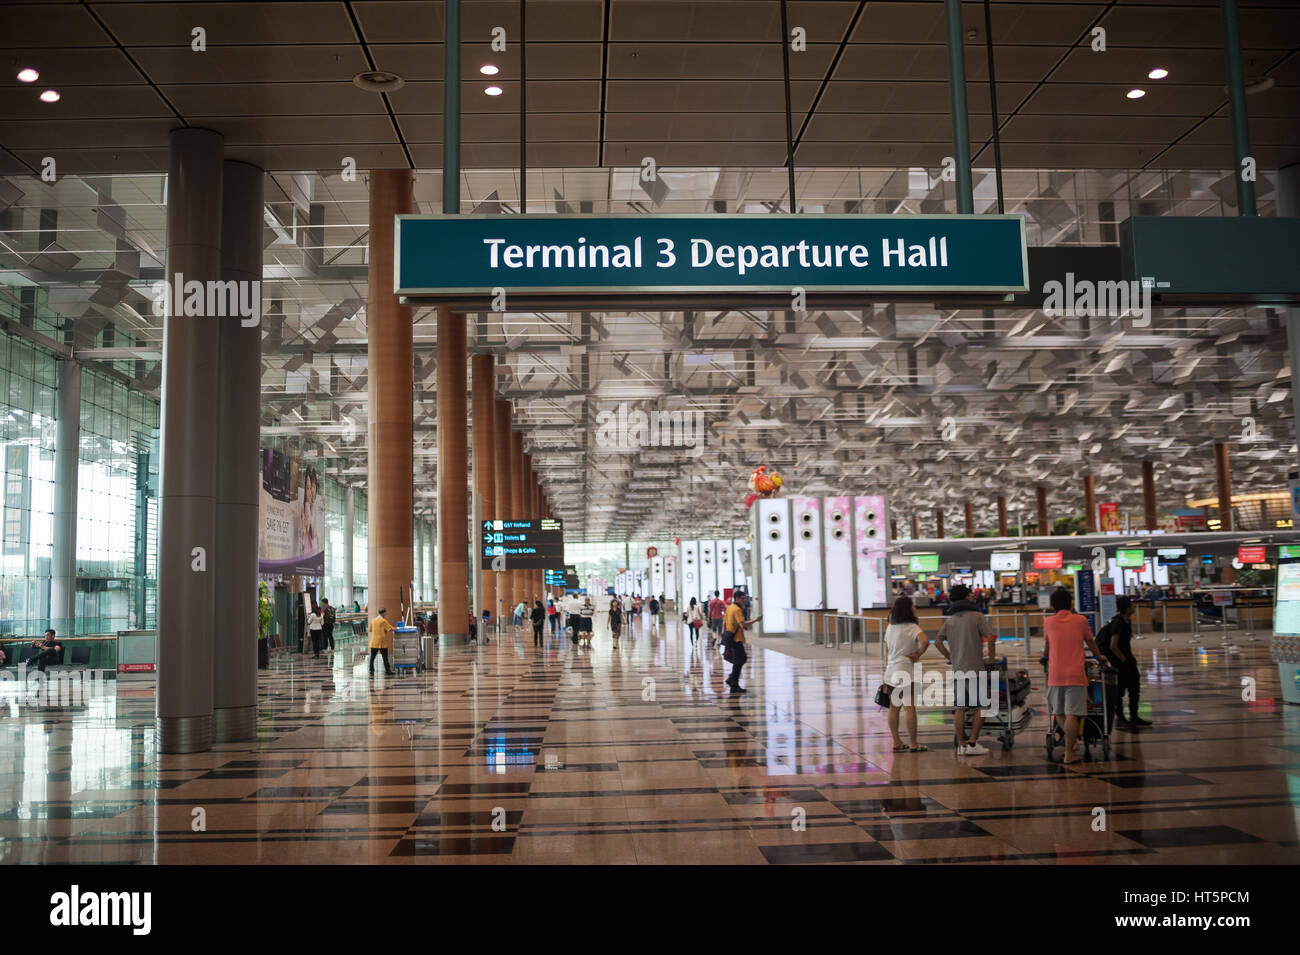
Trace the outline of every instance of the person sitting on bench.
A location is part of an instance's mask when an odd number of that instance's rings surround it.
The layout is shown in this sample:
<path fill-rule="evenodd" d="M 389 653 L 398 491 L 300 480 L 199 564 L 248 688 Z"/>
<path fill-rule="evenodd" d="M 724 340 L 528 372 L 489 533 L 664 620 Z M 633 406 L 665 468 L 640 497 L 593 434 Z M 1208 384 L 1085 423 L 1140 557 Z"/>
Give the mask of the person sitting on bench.
<path fill-rule="evenodd" d="M 56 631 L 48 628 L 45 632 L 43 641 L 33 641 L 32 646 L 39 651 L 28 662 L 31 667 L 44 673 L 47 662 L 57 662 L 63 649 L 61 644 L 55 642 Z"/>

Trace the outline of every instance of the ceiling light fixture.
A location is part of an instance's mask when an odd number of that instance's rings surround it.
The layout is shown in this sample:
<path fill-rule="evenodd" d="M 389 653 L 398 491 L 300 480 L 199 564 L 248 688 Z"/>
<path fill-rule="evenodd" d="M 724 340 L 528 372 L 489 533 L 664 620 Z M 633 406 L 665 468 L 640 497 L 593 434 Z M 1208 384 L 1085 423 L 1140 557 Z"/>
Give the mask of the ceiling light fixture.
<path fill-rule="evenodd" d="M 1157 80 L 1165 78 L 1168 76 L 1168 70 L 1161 68 L 1153 68 L 1148 74 L 1149 79 Z"/>
<path fill-rule="evenodd" d="M 1130 90 L 1126 95 L 1128 99 L 1138 99 L 1145 96 L 1145 90 L 1135 88 Z"/>
<path fill-rule="evenodd" d="M 61 98 L 59 93 L 55 90 L 51 89 L 47 89 L 40 94 L 40 100 L 47 103 L 55 103 Z"/>
<path fill-rule="evenodd" d="M 379 93 L 393 92 L 402 88 L 405 84 L 405 80 L 397 74 L 385 71 L 376 70 L 362 72 L 353 77 L 352 81 L 354 85 L 363 90 Z"/>
<path fill-rule="evenodd" d="M 30 68 L 24 68 L 17 74 L 17 78 L 20 82 L 29 83 L 35 82 L 39 78 L 39 74 L 37 70 Z"/>
<path fill-rule="evenodd" d="M 503 94 L 503 89 L 497 86 L 489 86 L 483 91 L 490 96 L 498 96 Z"/>
<path fill-rule="evenodd" d="M 499 74 L 499 69 L 497 66 L 490 64 L 486 64 L 480 67 L 480 73 L 484 75 L 492 76 Z"/>

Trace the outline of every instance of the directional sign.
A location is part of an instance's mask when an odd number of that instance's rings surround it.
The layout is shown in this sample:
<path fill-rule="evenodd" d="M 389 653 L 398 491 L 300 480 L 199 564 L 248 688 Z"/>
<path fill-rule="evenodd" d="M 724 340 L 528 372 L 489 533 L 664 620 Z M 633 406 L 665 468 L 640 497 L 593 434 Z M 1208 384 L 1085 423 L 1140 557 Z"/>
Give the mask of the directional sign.
<path fill-rule="evenodd" d="M 429 301 L 460 296 L 526 293 L 561 293 L 571 297 L 632 293 L 647 295 L 762 291 L 792 295 L 795 288 L 811 292 L 1012 292 L 1028 290 L 1024 217 L 1009 215 L 706 215 L 590 216 L 538 215 L 496 216 L 396 216 L 395 293 Z"/>
<path fill-rule="evenodd" d="M 564 551 L 563 526 L 561 521 L 550 518 L 537 520 L 485 520 L 482 524 L 482 570 L 540 569 L 545 570 L 563 566 Z"/>

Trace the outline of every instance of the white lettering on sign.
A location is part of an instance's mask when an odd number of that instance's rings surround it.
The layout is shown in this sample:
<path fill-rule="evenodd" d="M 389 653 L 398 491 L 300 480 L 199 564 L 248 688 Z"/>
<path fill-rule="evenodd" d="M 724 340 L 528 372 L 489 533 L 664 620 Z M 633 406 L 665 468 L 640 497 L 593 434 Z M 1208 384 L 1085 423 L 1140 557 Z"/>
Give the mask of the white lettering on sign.
<path fill-rule="evenodd" d="M 682 261 L 692 269 L 718 268 L 744 275 L 769 270 L 866 269 L 872 264 L 866 245 L 811 243 L 805 239 L 793 244 L 764 244 L 760 245 L 716 243 L 708 238 L 689 238 L 689 257 Z M 643 238 L 639 236 L 627 243 L 610 245 L 591 243 L 584 236 L 569 244 L 513 244 L 503 237 L 483 238 L 490 269 L 572 270 L 577 269 L 641 269 L 643 261 Z M 949 266 L 947 236 L 930 236 L 924 244 L 908 244 L 902 239 L 882 239 L 882 266 L 894 268 L 945 268 Z M 657 256 L 655 263 L 659 268 L 673 268 L 679 261 L 672 238 L 656 238 Z"/>

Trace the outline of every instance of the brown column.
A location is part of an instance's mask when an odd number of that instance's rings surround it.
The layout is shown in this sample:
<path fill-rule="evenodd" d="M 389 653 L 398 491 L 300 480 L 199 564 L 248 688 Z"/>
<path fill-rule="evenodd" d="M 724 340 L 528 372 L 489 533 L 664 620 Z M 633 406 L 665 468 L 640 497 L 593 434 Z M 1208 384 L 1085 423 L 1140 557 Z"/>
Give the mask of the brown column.
<path fill-rule="evenodd" d="M 920 539 L 920 530 L 919 515 L 915 513 L 912 516 L 912 539 Z"/>
<path fill-rule="evenodd" d="M 997 510 L 999 534 L 1002 538 L 1008 535 L 1006 497 L 1001 495 L 997 497 Z"/>
<path fill-rule="evenodd" d="M 1230 531 L 1235 529 L 1232 514 L 1228 447 L 1226 443 L 1215 443 L 1214 448 L 1216 478 L 1220 523 L 1220 531 Z"/>
<path fill-rule="evenodd" d="M 896 520 L 891 519 L 890 524 L 890 534 L 891 540 L 897 540 L 898 537 Z"/>
<path fill-rule="evenodd" d="M 1084 474 L 1084 483 L 1085 533 L 1094 534 L 1098 532 L 1095 490 L 1095 477 L 1090 474 Z"/>
<path fill-rule="evenodd" d="M 1046 488 L 1042 486 L 1036 487 L 1037 506 L 1038 536 L 1051 536 L 1051 528 L 1048 521 L 1047 502 L 1047 492 Z"/>
<path fill-rule="evenodd" d="M 968 539 L 974 537 L 975 532 L 975 528 L 973 516 L 973 508 L 971 502 L 966 501 L 964 506 L 965 528 L 965 535 Z"/>
<path fill-rule="evenodd" d="M 401 306 L 392 291 L 394 268 L 394 215 L 414 212 L 412 172 L 404 170 L 374 170 L 370 172 L 369 205 L 370 222 L 367 320 L 369 377 L 367 518 L 368 522 L 368 603 L 372 617 L 386 607 L 390 621 L 397 621 L 403 596 L 408 600 L 413 575 L 413 364 L 411 308 Z"/>
<path fill-rule="evenodd" d="M 1153 461 L 1142 461 L 1142 473 L 1145 529 L 1149 531 L 1155 531 L 1158 519 L 1156 502 Z"/>
<path fill-rule="evenodd" d="M 942 509 L 935 509 L 934 513 L 936 525 L 936 538 L 944 538 L 944 517 Z"/>
<path fill-rule="evenodd" d="M 466 386 L 467 356 L 466 317 L 445 306 L 438 306 L 437 345 L 438 543 L 438 591 L 439 639 L 442 646 L 468 643 L 468 477 Z"/>
<path fill-rule="evenodd" d="M 495 519 L 496 484 L 495 479 L 495 430 L 496 426 L 494 356 L 490 354 L 476 354 L 472 359 L 473 439 L 473 476 L 475 493 L 481 497 L 481 519 L 486 520 Z M 491 570 L 481 571 L 482 583 L 482 607 L 491 611 L 495 616 L 497 609 L 496 576 Z M 480 573 L 476 566 L 481 563 L 481 554 L 475 554 L 472 559 L 476 562 L 471 573 Z"/>
<path fill-rule="evenodd" d="M 526 509 L 524 501 L 525 481 L 525 464 L 523 450 L 523 437 L 520 431 L 512 431 L 511 440 L 512 444 L 511 459 L 511 504 L 512 518 L 518 520 L 526 519 Z M 526 601 L 528 594 L 527 571 L 514 569 L 511 573 L 514 598 L 513 603 L 517 604 L 521 600 Z"/>
<path fill-rule="evenodd" d="M 512 438 L 510 401 L 498 399 L 495 403 L 494 424 L 494 498 L 495 512 L 490 516 L 493 520 L 511 518 L 511 460 Z M 513 605 L 513 582 L 510 573 L 493 572 L 498 594 L 498 603 L 491 608 L 495 619 L 501 614 L 508 614 Z"/>

